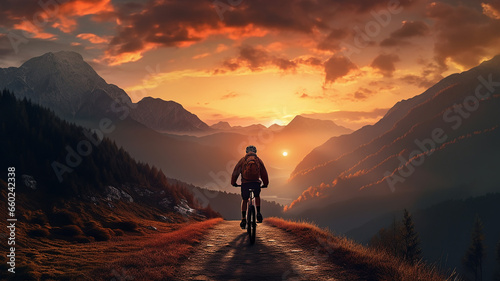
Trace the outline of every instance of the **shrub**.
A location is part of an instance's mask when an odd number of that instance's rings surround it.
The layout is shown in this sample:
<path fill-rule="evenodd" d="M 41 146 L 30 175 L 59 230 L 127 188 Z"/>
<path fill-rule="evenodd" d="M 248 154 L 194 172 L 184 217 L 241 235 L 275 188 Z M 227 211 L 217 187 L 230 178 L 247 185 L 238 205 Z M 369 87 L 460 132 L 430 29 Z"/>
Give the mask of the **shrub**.
<path fill-rule="evenodd" d="M 137 231 L 138 225 L 135 221 L 120 221 L 118 222 L 114 222 L 110 223 L 110 227 L 120 229 L 124 231 Z"/>
<path fill-rule="evenodd" d="M 49 230 L 45 228 L 37 228 L 30 230 L 27 233 L 30 237 L 34 238 L 35 237 L 48 237 L 50 234 Z"/>
<path fill-rule="evenodd" d="M 83 236 L 83 231 L 78 226 L 74 225 L 67 225 L 60 228 L 54 228 L 53 230 L 53 234 L 62 236 L 71 237 Z"/>
<path fill-rule="evenodd" d="M 30 220 L 31 223 L 40 225 L 42 226 L 48 223 L 48 219 L 46 215 L 42 212 L 41 211 L 39 212 L 34 213 Z"/>
<path fill-rule="evenodd" d="M 93 237 L 80 236 L 76 236 L 75 238 L 74 236 L 74 241 L 78 242 L 79 243 L 89 243 L 94 241 Z"/>
<path fill-rule="evenodd" d="M 71 212 L 64 210 L 59 210 L 61 211 L 56 211 L 49 215 L 49 218 L 51 225 L 57 226 L 76 225 L 81 225 L 81 222 L 77 215 Z"/>
<path fill-rule="evenodd" d="M 90 236 L 94 237 L 96 241 L 106 241 L 110 239 L 111 237 L 109 229 L 107 229 L 99 227 L 95 227 L 90 229 L 85 233 L 89 236 Z"/>

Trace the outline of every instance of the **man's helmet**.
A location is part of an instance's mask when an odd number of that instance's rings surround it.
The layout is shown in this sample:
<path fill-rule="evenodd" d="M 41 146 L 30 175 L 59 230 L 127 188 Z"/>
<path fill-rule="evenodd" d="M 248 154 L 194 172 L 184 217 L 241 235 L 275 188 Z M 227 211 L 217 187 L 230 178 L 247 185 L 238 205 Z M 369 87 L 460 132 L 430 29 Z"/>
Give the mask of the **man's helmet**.
<path fill-rule="evenodd" d="M 257 153 L 257 150 L 255 146 L 251 145 L 250 145 L 246 147 L 246 153 L 253 152 L 253 153 Z"/>

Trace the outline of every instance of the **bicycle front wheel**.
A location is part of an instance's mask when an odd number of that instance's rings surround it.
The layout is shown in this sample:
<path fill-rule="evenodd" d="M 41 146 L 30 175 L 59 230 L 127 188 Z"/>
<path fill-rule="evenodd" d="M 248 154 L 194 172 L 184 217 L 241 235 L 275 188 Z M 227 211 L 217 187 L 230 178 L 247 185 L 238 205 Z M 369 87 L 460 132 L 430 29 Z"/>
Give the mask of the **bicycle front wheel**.
<path fill-rule="evenodd" d="M 254 205 L 253 207 L 252 205 L 249 209 L 247 221 L 247 231 L 249 235 L 250 243 L 250 244 L 254 244 L 255 243 L 256 233 L 256 225 L 257 227 L 256 219 L 256 213 Z"/>

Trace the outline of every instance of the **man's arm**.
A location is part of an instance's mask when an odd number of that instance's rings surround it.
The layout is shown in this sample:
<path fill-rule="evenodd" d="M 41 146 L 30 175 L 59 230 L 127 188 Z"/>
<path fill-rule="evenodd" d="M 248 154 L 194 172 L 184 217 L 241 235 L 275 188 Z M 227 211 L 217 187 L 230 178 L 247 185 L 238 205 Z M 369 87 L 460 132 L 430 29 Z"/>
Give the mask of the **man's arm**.
<path fill-rule="evenodd" d="M 269 180 L 267 171 L 263 162 L 259 157 L 260 163 L 260 176 L 263 182 L 263 186 L 266 186 L 266 188 L 269 184 Z"/>
<path fill-rule="evenodd" d="M 236 165 L 233 171 L 231 178 L 231 184 L 232 186 L 236 186 L 236 182 L 240 174 L 241 174 L 242 162 L 243 159 L 240 159 L 240 160 Z"/>

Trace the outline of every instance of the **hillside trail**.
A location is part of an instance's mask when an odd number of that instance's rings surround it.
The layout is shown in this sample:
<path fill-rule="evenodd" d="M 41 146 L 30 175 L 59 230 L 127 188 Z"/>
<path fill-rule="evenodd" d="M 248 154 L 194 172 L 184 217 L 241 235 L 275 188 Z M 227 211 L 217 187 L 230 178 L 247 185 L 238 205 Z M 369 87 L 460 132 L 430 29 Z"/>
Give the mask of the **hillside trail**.
<path fill-rule="evenodd" d="M 302 245 L 297 237 L 280 229 L 264 223 L 258 224 L 256 241 L 254 245 L 249 245 L 249 240 L 246 230 L 242 230 L 239 226 L 239 221 L 223 221 L 215 226 L 195 248 L 193 253 L 180 267 L 178 273 L 178 280 L 287 280 L 291 281 L 306 280 L 359 280 L 359 278 L 348 272 L 340 266 L 335 265 L 325 260 L 324 255 L 319 254 L 318 248 L 310 245 Z"/>

